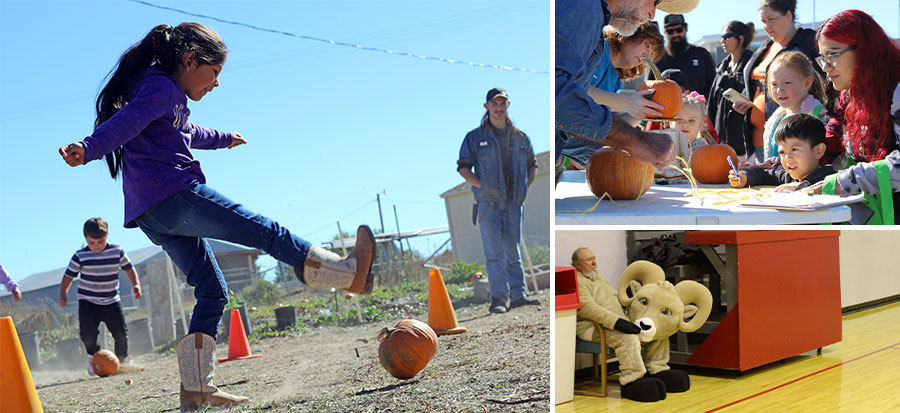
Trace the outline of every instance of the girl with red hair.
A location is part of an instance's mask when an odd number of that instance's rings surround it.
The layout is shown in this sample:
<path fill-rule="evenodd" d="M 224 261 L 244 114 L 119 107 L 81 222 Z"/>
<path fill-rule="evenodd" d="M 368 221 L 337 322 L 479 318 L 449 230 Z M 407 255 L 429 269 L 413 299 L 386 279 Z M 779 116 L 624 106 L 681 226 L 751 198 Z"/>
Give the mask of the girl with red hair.
<path fill-rule="evenodd" d="M 820 55 L 816 60 L 835 89 L 841 92 L 835 108 L 835 115 L 827 125 L 828 138 L 839 138 L 843 143 L 850 166 L 825 180 L 824 184 L 814 185 L 816 189 L 839 194 L 856 194 L 860 192 L 871 195 L 892 191 L 883 201 L 893 200 L 894 205 L 900 203 L 900 140 L 900 48 L 868 14 L 858 10 L 847 10 L 834 15 L 822 24 L 815 35 Z M 883 188 L 879 189 L 879 180 L 876 168 L 881 170 Z M 885 215 L 895 216 L 895 212 L 885 211 Z M 875 162 L 885 160 L 887 165 Z"/>

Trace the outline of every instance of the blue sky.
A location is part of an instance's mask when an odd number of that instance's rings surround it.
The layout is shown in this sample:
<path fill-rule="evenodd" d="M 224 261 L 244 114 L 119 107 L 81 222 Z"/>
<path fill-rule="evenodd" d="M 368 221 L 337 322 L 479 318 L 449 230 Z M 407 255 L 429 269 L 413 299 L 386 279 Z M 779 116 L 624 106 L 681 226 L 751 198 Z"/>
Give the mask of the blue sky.
<path fill-rule="evenodd" d="M 397 209 L 402 230 L 448 225 L 441 193 L 463 181 L 454 168 L 464 134 L 479 124 L 486 91 L 497 85 L 508 89 L 511 99 L 510 115 L 531 136 L 536 152 L 549 151 L 552 126 L 551 17 L 549 1 L 470 1 L 434 2 L 410 1 L 152 1 L 156 4 L 302 35 L 436 57 L 546 71 L 539 74 L 438 62 L 335 46 L 183 15 L 124 0 L 84 1 L 1 0 L 0 5 L 0 157 L 0 261 L 16 279 L 66 265 L 74 251 L 84 244 L 81 226 L 89 217 L 100 216 L 110 221 L 110 241 L 130 250 L 152 245 L 139 229 L 124 229 L 121 180 L 112 181 L 102 161 L 75 168 L 68 167 L 57 154 L 57 147 L 90 134 L 94 117 L 93 104 L 102 81 L 122 53 L 157 24 L 193 21 L 209 25 L 223 37 L 231 52 L 216 89 L 199 102 L 189 102 L 192 122 L 224 131 L 240 131 L 250 143 L 232 150 L 194 151 L 212 187 L 317 244 L 336 235 L 336 220 L 351 233 L 362 222 L 380 228 L 375 197 L 380 192 L 386 231 L 396 231 L 393 206 Z M 435 248 L 450 236 L 446 234 L 421 241 L 417 249 Z"/>
<path fill-rule="evenodd" d="M 744 22 L 751 21 L 756 25 L 756 29 L 762 29 L 758 11 L 759 0 L 739 0 L 731 1 L 701 0 L 697 8 L 684 17 L 689 26 L 688 37 L 689 42 L 695 42 L 705 35 L 714 34 L 720 34 L 725 24 L 732 20 L 736 20 Z M 798 0 L 797 5 L 797 21 L 801 23 L 808 23 L 813 21 L 820 22 L 841 11 L 852 8 L 861 10 L 871 15 L 893 39 L 898 37 L 898 17 L 900 2 L 893 0 L 856 0 L 852 2 L 833 0 Z M 661 22 L 666 14 L 658 11 L 655 20 Z"/>

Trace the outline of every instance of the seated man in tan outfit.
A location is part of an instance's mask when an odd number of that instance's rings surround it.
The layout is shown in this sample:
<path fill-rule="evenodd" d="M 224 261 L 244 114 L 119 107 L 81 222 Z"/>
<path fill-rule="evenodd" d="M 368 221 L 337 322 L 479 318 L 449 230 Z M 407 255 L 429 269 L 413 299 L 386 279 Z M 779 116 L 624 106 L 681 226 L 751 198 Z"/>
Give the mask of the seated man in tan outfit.
<path fill-rule="evenodd" d="M 648 367 L 652 373 L 658 373 L 662 366 L 645 365 L 641 353 L 641 343 L 638 337 L 641 329 L 629 320 L 617 298 L 617 292 L 606 278 L 598 273 L 595 256 L 588 248 L 582 247 L 574 251 L 572 257 L 572 265 L 576 268 L 579 296 L 582 306 L 577 312 L 576 334 L 580 339 L 599 342 L 599 332 L 595 328 L 593 322 L 597 323 L 605 329 L 607 345 L 613 348 L 618 359 L 621 373 L 619 379 L 622 397 L 643 402 L 653 402 L 666 398 L 666 387 L 662 380 L 646 375 Z"/>

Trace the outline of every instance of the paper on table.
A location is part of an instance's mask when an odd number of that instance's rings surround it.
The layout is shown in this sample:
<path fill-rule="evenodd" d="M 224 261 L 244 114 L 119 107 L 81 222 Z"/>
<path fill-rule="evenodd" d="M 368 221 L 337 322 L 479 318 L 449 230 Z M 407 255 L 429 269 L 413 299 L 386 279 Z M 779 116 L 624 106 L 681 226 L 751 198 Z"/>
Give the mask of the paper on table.
<path fill-rule="evenodd" d="M 763 208 L 767 208 L 798 211 L 809 211 L 827 208 L 864 201 L 863 195 L 845 196 L 822 194 L 818 194 L 812 195 L 801 192 L 796 192 L 780 193 L 772 192 L 771 196 L 763 197 L 759 197 L 753 196 L 749 199 L 741 202 L 737 205 L 744 207 Z"/>

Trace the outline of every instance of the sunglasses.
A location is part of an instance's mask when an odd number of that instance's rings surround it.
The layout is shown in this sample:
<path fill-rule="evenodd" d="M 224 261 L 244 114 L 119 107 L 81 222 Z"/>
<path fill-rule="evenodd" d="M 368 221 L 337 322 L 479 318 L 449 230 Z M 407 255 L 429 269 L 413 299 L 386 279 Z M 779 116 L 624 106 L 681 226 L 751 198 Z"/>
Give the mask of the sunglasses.
<path fill-rule="evenodd" d="M 733 33 L 726 33 L 721 35 L 721 39 L 724 40 L 731 39 L 729 38 L 734 38 L 738 37 L 738 35 Z"/>
<path fill-rule="evenodd" d="M 655 0 L 654 7 L 658 6 L 661 2 L 663 0 Z"/>
<path fill-rule="evenodd" d="M 670 35 L 682 33 L 684 31 L 684 27 L 676 27 L 678 28 L 666 29 L 666 33 Z"/>

